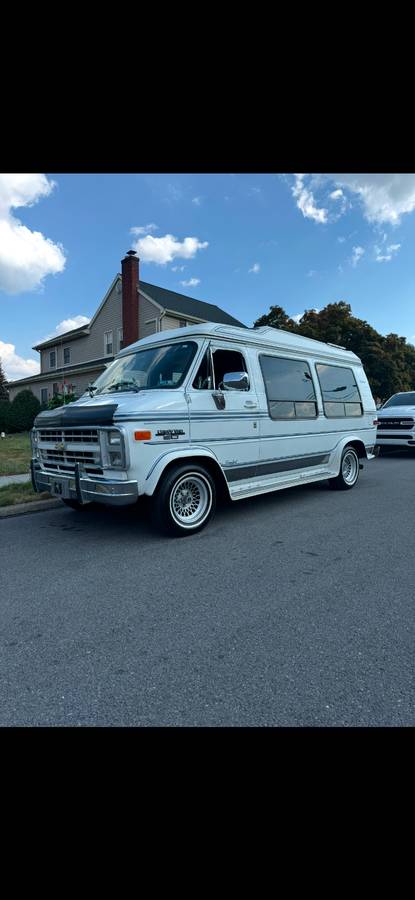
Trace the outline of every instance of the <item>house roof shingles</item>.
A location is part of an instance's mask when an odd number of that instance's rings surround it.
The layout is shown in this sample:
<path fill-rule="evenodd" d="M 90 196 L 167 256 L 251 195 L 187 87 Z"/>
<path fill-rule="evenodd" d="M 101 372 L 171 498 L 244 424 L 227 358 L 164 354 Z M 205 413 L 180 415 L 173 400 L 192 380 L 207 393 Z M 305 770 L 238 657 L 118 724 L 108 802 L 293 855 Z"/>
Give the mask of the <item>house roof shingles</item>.
<path fill-rule="evenodd" d="M 208 321 L 242 327 L 246 327 L 245 325 L 215 305 L 207 302 L 198 300 L 158 286 L 140 280 L 139 284 L 145 294 L 146 294 L 163 308 L 169 311 L 178 313 L 185 318 L 189 316 Z"/>

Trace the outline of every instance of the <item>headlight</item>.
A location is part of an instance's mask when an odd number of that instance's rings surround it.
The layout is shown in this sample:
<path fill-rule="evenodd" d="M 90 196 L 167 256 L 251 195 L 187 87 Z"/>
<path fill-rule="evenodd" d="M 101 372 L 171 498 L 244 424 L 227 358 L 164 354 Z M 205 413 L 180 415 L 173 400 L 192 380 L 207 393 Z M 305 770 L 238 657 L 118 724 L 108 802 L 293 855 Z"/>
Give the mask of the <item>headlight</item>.
<path fill-rule="evenodd" d="M 121 437 L 119 432 L 117 431 L 109 431 L 108 434 L 108 441 L 110 445 L 120 445 L 121 441 Z"/>
<path fill-rule="evenodd" d="M 33 430 L 32 433 L 32 441 L 36 443 L 38 440 L 38 434 L 36 430 Z"/>
<path fill-rule="evenodd" d="M 119 467 L 123 465 L 123 461 L 121 452 L 117 451 L 109 451 L 109 457 L 110 463 L 112 467 Z"/>

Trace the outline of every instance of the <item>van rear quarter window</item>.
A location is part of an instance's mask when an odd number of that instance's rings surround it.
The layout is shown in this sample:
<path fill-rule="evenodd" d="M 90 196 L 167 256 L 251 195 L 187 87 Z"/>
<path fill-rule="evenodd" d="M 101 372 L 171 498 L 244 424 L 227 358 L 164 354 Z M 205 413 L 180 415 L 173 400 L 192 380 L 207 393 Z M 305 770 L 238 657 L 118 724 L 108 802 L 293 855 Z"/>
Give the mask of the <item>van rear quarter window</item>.
<path fill-rule="evenodd" d="M 363 414 L 363 408 L 359 391 L 353 370 L 349 368 L 327 364 L 316 363 L 316 369 L 322 393 L 324 413 L 328 417 L 359 416 Z"/>

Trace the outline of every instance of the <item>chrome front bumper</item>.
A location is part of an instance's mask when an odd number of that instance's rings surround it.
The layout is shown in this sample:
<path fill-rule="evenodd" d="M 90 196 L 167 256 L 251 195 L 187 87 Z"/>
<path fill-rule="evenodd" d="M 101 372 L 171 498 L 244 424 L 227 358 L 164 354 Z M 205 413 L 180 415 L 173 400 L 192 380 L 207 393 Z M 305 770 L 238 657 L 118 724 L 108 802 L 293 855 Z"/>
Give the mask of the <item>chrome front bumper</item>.
<path fill-rule="evenodd" d="M 42 468 L 37 460 L 32 458 L 31 463 L 31 473 L 33 490 L 37 492 L 47 491 L 58 498 L 78 500 L 81 504 L 91 501 L 113 506 L 121 506 L 134 504 L 138 498 L 138 486 L 136 481 L 121 481 L 98 476 L 87 475 L 80 468 L 79 463 L 75 463 L 75 470 L 73 474 L 67 474 L 59 472 L 53 473 Z"/>

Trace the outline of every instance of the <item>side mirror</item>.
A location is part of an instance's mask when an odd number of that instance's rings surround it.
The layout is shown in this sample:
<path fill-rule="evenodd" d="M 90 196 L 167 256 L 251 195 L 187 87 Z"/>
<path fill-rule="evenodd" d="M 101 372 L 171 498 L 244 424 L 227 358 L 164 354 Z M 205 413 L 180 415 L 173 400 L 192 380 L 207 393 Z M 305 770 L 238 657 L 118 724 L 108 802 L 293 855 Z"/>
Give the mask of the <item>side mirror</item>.
<path fill-rule="evenodd" d="M 222 385 L 223 383 L 223 390 L 230 390 L 245 391 L 249 390 L 249 378 L 246 372 L 232 372 L 224 374 Z"/>

